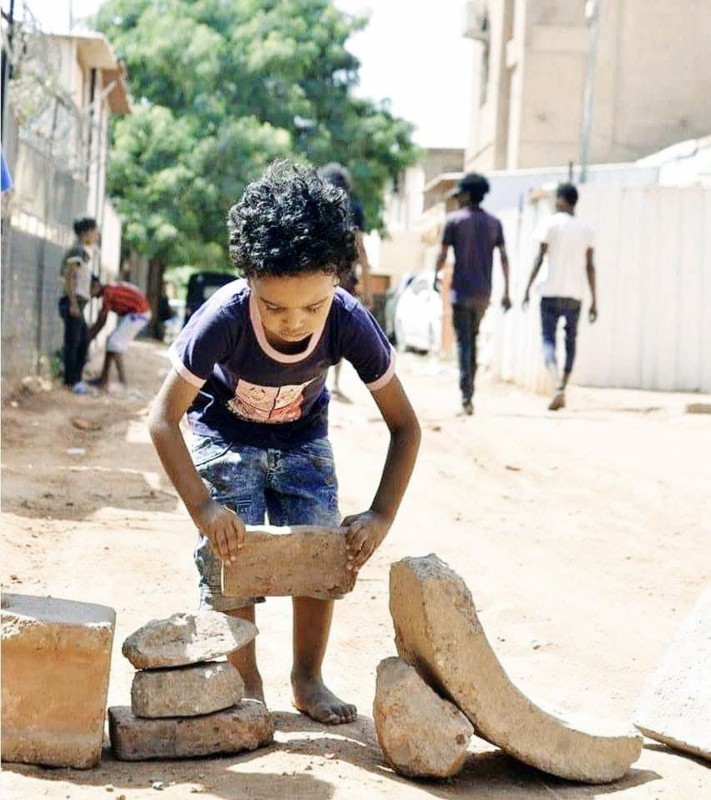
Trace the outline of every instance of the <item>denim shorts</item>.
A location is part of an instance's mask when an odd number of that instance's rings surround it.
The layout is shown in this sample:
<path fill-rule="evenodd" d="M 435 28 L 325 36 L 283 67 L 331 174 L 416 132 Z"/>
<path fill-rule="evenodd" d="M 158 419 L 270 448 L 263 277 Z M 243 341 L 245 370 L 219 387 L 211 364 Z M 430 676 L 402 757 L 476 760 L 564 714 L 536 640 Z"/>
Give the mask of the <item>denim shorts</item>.
<path fill-rule="evenodd" d="M 338 489 L 332 448 L 327 438 L 322 438 L 288 449 L 262 448 L 225 442 L 219 439 L 193 435 L 191 454 L 194 465 L 215 500 L 234 511 L 248 525 L 262 525 L 268 519 L 269 524 L 278 526 L 299 525 L 339 526 L 341 521 L 337 496 Z M 194 555 L 199 574 L 200 608 L 228 611 L 264 601 L 261 597 L 238 598 L 224 597 L 221 588 L 221 561 L 205 536 L 199 533 Z"/>

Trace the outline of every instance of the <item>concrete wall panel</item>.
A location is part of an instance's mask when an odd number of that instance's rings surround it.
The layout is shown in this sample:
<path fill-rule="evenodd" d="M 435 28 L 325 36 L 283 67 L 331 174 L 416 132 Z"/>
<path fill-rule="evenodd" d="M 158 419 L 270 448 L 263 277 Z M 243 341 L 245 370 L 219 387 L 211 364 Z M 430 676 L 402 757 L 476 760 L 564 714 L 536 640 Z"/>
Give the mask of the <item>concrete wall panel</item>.
<path fill-rule="evenodd" d="M 706 312 L 711 305 L 711 189 L 698 186 L 688 188 L 587 186 L 581 194 L 579 214 L 596 228 L 596 259 L 600 318 L 594 326 L 586 320 L 590 301 L 586 296 L 581 321 L 574 381 L 584 385 L 674 391 L 711 391 L 711 316 Z M 539 391 L 549 388 L 542 365 L 538 301 L 525 313 L 518 307 L 504 317 L 493 302 L 490 314 L 490 362 L 495 374 Z M 536 248 L 532 235 L 536 222 L 549 211 L 548 200 L 527 206 L 521 214 L 512 211 L 502 214 L 512 261 L 512 293 L 517 300 L 521 298 Z M 494 292 L 500 291 L 499 277 Z"/>

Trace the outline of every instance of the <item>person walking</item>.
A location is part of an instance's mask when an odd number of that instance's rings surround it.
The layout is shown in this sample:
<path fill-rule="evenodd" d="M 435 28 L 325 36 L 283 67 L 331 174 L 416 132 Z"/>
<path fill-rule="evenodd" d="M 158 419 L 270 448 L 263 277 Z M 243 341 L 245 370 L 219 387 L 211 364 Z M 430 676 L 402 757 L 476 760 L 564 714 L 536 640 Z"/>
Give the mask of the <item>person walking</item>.
<path fill-rule="evenodd" d="M 108 388 L 111 364 L 115 362 L 120 382 L 124 389 L 127 385 L 123 356 L 132 340 L 146 327 L 152 316 L 150 304 L 144 294 L 133 284 L 126 282 L 116 282 L 104 285 L 95 276 L 91 281 L 91 296 L 102 299 L 102 306 L 98 318 L 88 333 L 88 341 L 91 342 L 105 325 L 109 311 L 113 311 L 120 318 L 117 326 L 107 339 L 105 356 L 101 375 L 93 384 L 103 391 Z"/>
<path fill-rule="evenodd" d="M 455 260 L 450 296 L 453 312 L 453 323 L 457 341 L 462 407 L 466 416 L 474 413 L 473 399 L 477 362 L 477 339 L 481 322 L 489 304 L 492 288 L 493 253 L 498 247 L 504 279 L 504 291 L 501 302 L 504 312 L 511 308 L 509 293 L 509 271 L 502 224 L 499 219 L 482 209 L 481 204 L 490 188 L 488 180 L 479 173 L 467 173 L 459 181 L 452 195 L 458 198 L 460 209 L 447 215 L 440 251 L 435 265 L 435 288 L 437 288 L 437 276 L 446 261 L 449 248 L 453 247 Z"/>
<path fill-rule="evenodd" d="M 586 280 L 593 298 L 589 312 L 589 322 L 594 323 L 598 317 L 594 252 L 594 232 L 592 226 L 575 216 L 579 193 L 573 184 L 563 183 L 556 189 L 555 204 L 556 212 L 541 224 L 535 234 L 539 247 L 524 295 L 523 306 L 527 308 L 530 301 L 530 290 L 545 260 L 547 264 L 547 274 L 540 286 L 541 301 L 540 310 L 545 365 L 552 377 L 556 388 L 548 409 L 554 411 L 565 407 L 565 392 L 574 365 L 578 325 Z M 561 318 L 565 321 L 565 359 L 562 377 L 559 372 L 556 354 L 556 334 L 558 323 Z"/>
<path fill-rule="evenodd" d="M 76 238 L 75 244 L 63 255 L 60 277 L 63 284 L 63 294 L 59 301 L 59 314 L 64 324 L 63 359 L 64 369 L 63 382 L 77 394 L 86 394 L 89 390 L 87 384 L 82 381 L 82 373 L 86 362 L 88 349 L 88 329 L 84 314 L 84 310 L 90 298 L 93 249 L 99 236 L 96 220 L 89 217 L 76 219 L 73 225 Z"/>

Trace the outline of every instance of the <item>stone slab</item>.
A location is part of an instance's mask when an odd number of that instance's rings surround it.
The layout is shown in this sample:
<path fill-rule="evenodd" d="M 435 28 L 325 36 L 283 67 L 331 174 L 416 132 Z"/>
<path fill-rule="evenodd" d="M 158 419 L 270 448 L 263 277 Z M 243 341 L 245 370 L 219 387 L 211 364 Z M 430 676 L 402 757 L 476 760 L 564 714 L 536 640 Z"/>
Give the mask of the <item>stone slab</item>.
<path fill-rule="evenodd" d="M 346 570 L 346 542 L 344 529 L 308 526 L 281 527 L 247 527 L 246 541 L 233 564 L 223 563 L 222 582 L 223 595 L 231 597 L 277 596 L 300 596 L 321 599 L 336 599 L 351 591 L 355 585 L 356 573 Z"/>
<path fill-rule="evenodd" d="M 264 705 L 256 701 L 245 700 L 236 707 L 202 716 L 179 718 L 148 719 L 137 717 L 128 706 L 109 707 L 109 731 L 113 753 L 119 760 L 134 761 L 174 758 L 187 758 L 225 753 L 235 753 L 246 750 L 251 751 L 273 742 L 274 725 L 272 717 Z"/>
<path fill-rule="evenodd" d="M 643 690 L 635 717 L 636 726 L 645 735 L 680 750 L 711 760 L 711 586 L 707 586 L 702 592 L 693 609 L 685 620 L 656 669 L 650 677 Z"/>
<path fill-rule="evenodd" d="M 447 778 L 458 773 L 466 760 L 468 743 L 473 733 L 472 725 L 456 706 L 440 697 L 424 682 L 415 669 L 400 658 L 389 658 L 380 662 L 377 671 L 376 692 L 373 710 L 376 735 L 386 759 L 397 772 L 408 777 Z"/>
<path fill-rule="evenodd" d="M 227 661 L 180 667 L 138 671 L 134 677 L 131 692 L 132 709 L 135 715 L 148 718 L 203 715 L 234 706 L 243 698 L 244 683 L 238 670 Z"/>
<path fill-rule="evenodd" d="M 451 699 L 469 718 L 477 734 L 516 758 L 539 769 L 564 778 L 591 783 L 607 783 L 621 778 L 640 755 L 642 739 L 633 729 L 611 729 L 588 726 L 583 730 L 537 706 L 512 684 L 489 644 L 478 619 L 472 598 L 462 579 L 434 554 L 423 558 L 408 558 L 392 565 L 390 576 L 390 608 L 396 631 L 396 646 L 401 657 L 416 667 L 424 679 L 439 693 Z"/>
<path fill-rule="evenodd" d="M 3 593 L 0 616 L 2 624 L 2 760 L 58 767 L 91 768 L 100 762 L 115 620 L 115 611 L 109 607 L 55 598 Z"/>
<path fill-rule="evenodd" d="M 220 659 L 252 641 L 257 633 L 256 627 L 250 622 L 215 611 L 207 611 L 196 614 L 175 614 L 166 619 L 152 620 L 129 636 L 123 644 L 122 653 L 136 669 L 151 669 L 180 666 Z"/>
<path fill-rule="evenodd" d="M 707 403 L 691 403 L 686 406 L 686 412 L 690 414 L 711 414 L 711 404 Z"/>

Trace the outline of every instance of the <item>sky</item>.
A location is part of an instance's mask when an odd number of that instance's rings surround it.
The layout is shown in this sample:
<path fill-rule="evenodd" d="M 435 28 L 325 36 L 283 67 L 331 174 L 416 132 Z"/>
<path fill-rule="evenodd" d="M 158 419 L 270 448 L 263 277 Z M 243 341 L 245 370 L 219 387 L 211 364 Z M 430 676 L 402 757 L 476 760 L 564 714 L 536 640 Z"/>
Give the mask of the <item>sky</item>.
<path fill-rule="evenodd" d="M 464 147 L 467 140 L 470 106 L 472 42 L 462 37 L 464 0 L 335 0 L 336 6 L 348 13 L 371 12 L 368 28 L 350 40 L 349 49 L 361 61 L 359 95 L 376 100 L 389 99 L 392 112 L 416 125 L 415 141 L 423 147 Z M 29 6 L 45 30 L 67 30 L 71 4 L 75 19 L 91 14 L 101 5 L 101 0 L 36 0 L 28 0 Z"/>

